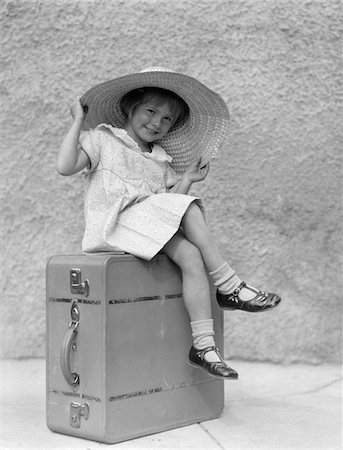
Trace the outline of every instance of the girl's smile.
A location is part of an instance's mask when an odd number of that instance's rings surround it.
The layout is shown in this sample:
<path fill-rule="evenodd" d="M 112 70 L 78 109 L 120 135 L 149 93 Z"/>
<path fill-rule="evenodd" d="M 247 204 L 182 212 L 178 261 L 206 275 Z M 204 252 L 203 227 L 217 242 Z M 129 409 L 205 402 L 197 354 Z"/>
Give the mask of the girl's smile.
<path fill-rule="evenodd" d="M 168 103 L 159 103 L 151 101 L 150 102 L 137 105 L 132 112 L 129 118 L 126 130 L 129 135 L 141 146 L 146 150 L 147 144 L 163 138 L 167 134 L 174 122 L 174 118 Z"/>

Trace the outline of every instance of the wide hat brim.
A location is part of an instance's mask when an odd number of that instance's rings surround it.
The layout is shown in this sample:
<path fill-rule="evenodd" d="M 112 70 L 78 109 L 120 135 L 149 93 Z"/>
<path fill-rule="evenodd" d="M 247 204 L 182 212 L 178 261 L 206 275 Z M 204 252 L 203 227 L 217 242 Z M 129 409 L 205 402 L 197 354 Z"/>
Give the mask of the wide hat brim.
<path fill-rule="evenodd" d="M 197 160 L 201 156 L 203 165 L 215 157 L 226 137 L 229 127 L 230 118 L 228 109 L 224 101 L 220 96 L 192 77 L 163 69 L 150 68 L 141 72 L 123 76 L 98 84 L 87 91 L 81 98 L 82 105 L 86 105 L 88 109 L 84 124 L 84 129 L 91 129 L 102 123 L 106 123 L 119 128 L 125 128 L 127 118 L 120 106 L 120 102 L 124 95 L 133 90 L 144 87 L 158 87 L 172 91 L 181 97 L 187 104 L 189 108 L 189 118 L 183 123 L 177 124 L 163 139 L 158 142 L 173 159 L 172 165 L 176 172 L 182 174 L 188 166 Z"/>

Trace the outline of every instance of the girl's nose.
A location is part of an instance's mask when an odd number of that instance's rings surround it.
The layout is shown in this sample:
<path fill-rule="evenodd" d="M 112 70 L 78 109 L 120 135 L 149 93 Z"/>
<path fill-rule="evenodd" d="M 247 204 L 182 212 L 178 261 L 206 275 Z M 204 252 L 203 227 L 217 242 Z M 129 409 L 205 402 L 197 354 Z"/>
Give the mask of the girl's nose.
<path fill-rule="evenodd" d="M 159 127 L 161 124 L 161 117 L 160 117 L 156 115 L 155 115 L 152 120 L 152 124 L 156 127 Z"/>

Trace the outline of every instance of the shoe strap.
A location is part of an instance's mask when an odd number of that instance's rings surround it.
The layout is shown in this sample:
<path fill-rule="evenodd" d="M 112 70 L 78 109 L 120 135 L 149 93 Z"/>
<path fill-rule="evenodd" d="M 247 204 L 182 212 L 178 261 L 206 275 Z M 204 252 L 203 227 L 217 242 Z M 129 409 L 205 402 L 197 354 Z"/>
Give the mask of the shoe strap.
<path fill-rule="evenodd" d="M 214 351 L 217 355 L 223 364 L 226 365 L 225 361 L 224 361 L 219 352 L 219 349 L 215 346 L 210 346 L 203 349 L 196 349 L 198 353 L 200 353 L 202 358 L 205 358 L 205 354 L 211 351 Z M 218 361 L 217 363 L 219 363 Z"/>
<path fill-rule="evenodd" d="M 246 284 L 243 280 L 238 287 L 232 292 L 232 294 L 234 297 L 238 297 L 239 294 L 241 290 L 245 287 L 246 287 Z"/>
<path fill-rule="evenodd" d="M 232 292 L 233 297 L 238 298 L 239 294 L 243 288 L 245 288 L 256 294 L 254 298 L 251 300 L 255 300 L 258 299 L 259 301 L 264 300 L 265 302 L 266 298 L 267 300 L 268 294 L 262 291 L 247 285 L 246 282 L 242 281 L 240 285 L 235 289 L 233 293 Z"/>

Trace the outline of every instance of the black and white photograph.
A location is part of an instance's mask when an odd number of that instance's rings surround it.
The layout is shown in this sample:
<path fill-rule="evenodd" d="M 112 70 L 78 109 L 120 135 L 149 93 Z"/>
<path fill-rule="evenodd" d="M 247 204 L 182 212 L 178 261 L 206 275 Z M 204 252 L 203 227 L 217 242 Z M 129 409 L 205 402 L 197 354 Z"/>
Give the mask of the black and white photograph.
<path fill-rule="evenodd" d="M 0 450 L 154 449 L 205 450 L 342 450 L 342 294 L 343 6 L 341 0 L 2 0 L 0 7 L 1 67 L 1 147 L 0 208 L 1 214 L 0 387 Z"/>

